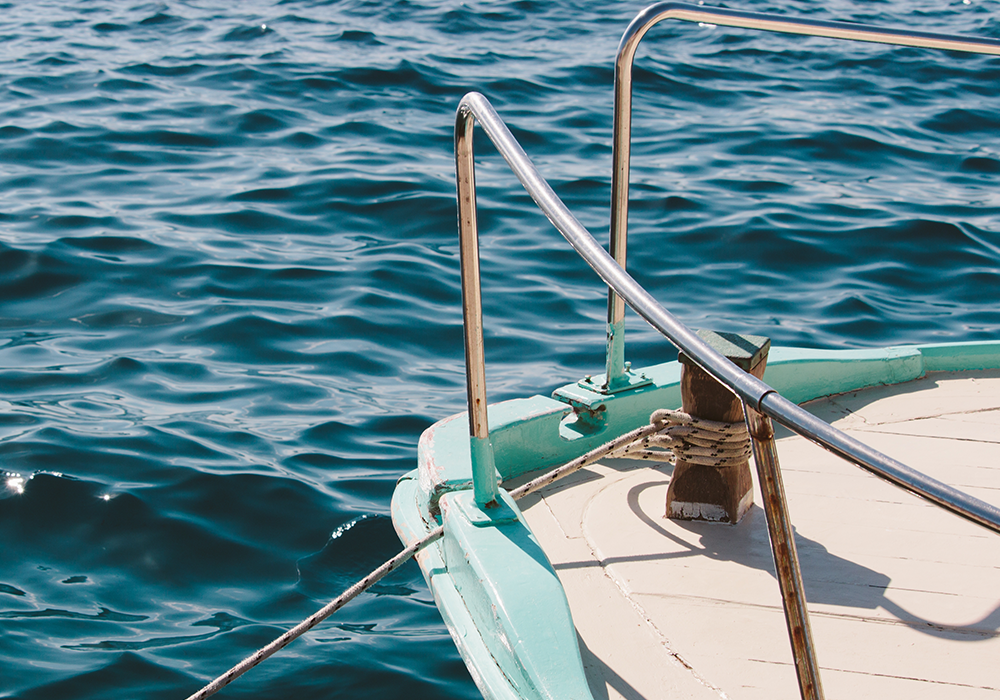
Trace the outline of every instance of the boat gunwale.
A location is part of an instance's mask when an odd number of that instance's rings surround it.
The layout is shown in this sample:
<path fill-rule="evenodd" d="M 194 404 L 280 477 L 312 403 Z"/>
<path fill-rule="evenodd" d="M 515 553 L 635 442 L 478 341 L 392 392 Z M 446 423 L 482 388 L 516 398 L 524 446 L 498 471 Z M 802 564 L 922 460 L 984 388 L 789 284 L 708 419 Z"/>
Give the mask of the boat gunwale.
<path fill-rule="evenodd" d="M 630 71 L 635 48 L 650 26 L 666 18 L 705 23 L 722 16 L 715 24 L 948 50 L 962 47 L 940 44 L 941 35 L 808 20 L 801 22 L 777 15 L 761 15 L 675 3 L 658 3 L 640 13 L 623 36 L 616 65 L 615 137 L 612 208 L 612 257 L 580 223 L 542 177 L 487 99 L 475 91 L 464 96 L 455 115 L 455 145 L 468 403 L 468 434 L 461 434 L 461 413 L 436 424 L 421 438 L 418 469 L 404 477 L 393 499 L 393 518 L 402 539 L 441 519 L 447 520 L 452 496 L 467 507 L 450 509 L 458 514 L 451 532 L 418 559 L 438 602 L 458 600 L 442 611 L 451 632 L 485 697 L 521 697 L 518 680 L 506 672 L 494 646 L 498 641 L 509 649 L 510 628 L 489 632 L 500 639 L 486 639 L 487 631 L 474 620 L 487 620 L 482 607 L 505 605 L 500 589 L 513 580 L 504 573 L 499 583 L 469 573 L 476 555 L 459 542 L 463 532 L 474 532 L 478 521 L 491 525 L 490 507 L 507 498 L 497 485 L 497 478 L 512 477 L 504 462 L 527 464 L 526 471 L 543 467 L 537 459 L 515 460 L 492 443 L 543 420 L 563 426 L 566 415 L 582 415 L 586 402 L 574 404 L 571 395 L 579 386 L 555 392 L 568 408 L 542 411 L 537 420 L 495 420 L 489 413 L 505 406 L 487 407 L 473 146 L 474 125 L 478 122 L 542 212 L 610 288 L 606 384 L 591 405 L 601 402 L 606 414 L 666 387 L 636 386 L 625 377 L 623 304 L 627 304 L 698 365 L 736 394 L 751 415 L 764 421 L 767 445 L 774 448 L 770 418 L 856 466 L 980 525 L 1000 533 L 1000 508 L 962 493 L 870 448 L 810 414 L 769 385 L 737 369 L 656 301 L 625 270 L 631 83 L 619 79 Z M 926 368 L 920 350 L 887 347 L 881 360 L 892 375 L 864 385 L 896 383 L 944 368 L 947 356 L 955 355 L 974 365 L 981 362 L 973 357 L 988 356 L 994 369 L 1000 361 L 1000 342 L 927 345 L 930 360 Z M 609 430 L 594 430 L 571 443 L 581 451 L 596 438 L 607 439 Z M 486 681 L 476 669 L 499 669 L 508 682 L 495 685 Z M 462 577 L 475 587 L 489 587 L 501 597 L 484 598 L 479 590 L 462 595 Z M 986 39 L 968 50 L 1000 54 L 1000 41 Z M 783 362 L 801 376 L 809 362 L 793 353 Z M 470 631 L 482 641 L 486 656 L 474 655 L 465 644 Z M 814 693 L 799 675 L 803 697 L 821 697 L 817 675 Z M 502 523 L 531 532 L 515 506 L 516 518 Z M 535 698 L 555 697 L 527 680 Z M 579 650 L 574 643 L 571 654 L 570 666 L 579 666 Z M 825 384 L 822 395 L 850 390 Z M 565 440 L 562 429 L 551 431 L 550 441 Z M 759 467 L 763 454 L 755 436 L 755 457 Z M 863 356 L 849 359 L 855 369 L 865 365 Z M 790 565 L 798 578 L 793 539 Z M 804 601 L 800 579 L 793 595 Z M 525 456 L 538 449 L 537 441 L 524 449 Z M 424 568 L 433 559 L 439 559 L 440 567 Z M 795 648 L 795 633 L 789 617 L 789 632 Z M 782 582 L 787 616 L 789 595 Z M 945 37 L 972 45 L 964 37 Z M 549 564 L 542 575 L 555 576 Z M 788 515 L 773 516 L 786 524 Z M 844 360 L 825 359 L 834 366 Z M 782 365 L 773 357 L 770 366 Z"/>
<path fill-rule="evenodd" d="M 933 372 L 955 372 L 1000 369 L 1000 341 L 973 341 L 866 349 L 831 350 L 787 347 L 773 347 L 765 374 L 770 382 L 800 403 L 828 396 L 879 386 L 897 385 L 919 379 Z M 391 507 L 393 523 L 402 542 L 409 545 L 440 524 L 440 510 L 431 506 L 445 493 L 470 490 L 471 475 L 468 452 L 464 450 L 464 412 L 443 419 L 426 430 L 421 441 L 418 468 L 403 476 L 394 494 Z M 484 697 L 497 700 L 522 700 L 498 666 L 471 614 L 460 585 L 451 574 L 444 551 L 445 541 L 431 543 L 415 557 L 462 657 Z M 530 400 L 516 399 L 491 406 L 491 431 L 511 450 L 499 452 L 498 468 L 505 482 L 549 465 L 540 463 L 553 460 L 551 446 L 538 444 L 537 426 L 553 427 L 551 413 L 537 410 L 538 404 Z M 645 400 L 674 398 L 679 406 L 679 363 L 672 362 L 644 370 L 651 376 L 673 377 L 646 390 L 646 399 L 639 392 L 629 392 L 613 400 L 626 413 L 628 404 L 643 403 L 642 411 L 632 411 L 632 422 L 639 425 L 647 419 Z M 550 429 L 550 441 L 582 455 L 592 442 L 613 438 L 607 432 L 590 440 L 568 440 Z M 579 396 L 579 384 L 569 384 L 555 391 Z M 425 472 L 433 466 L 440 481 L 428 491 L 428 485 L 435 483 Z M 513 506 L 524 530 L 531 531 L 517 506 Z M 573 412 L 564 398 L 561 417 Z M 458 428 L 442 434 L 441 427 L 450 424 Z M 530 436 L 527 442 L 517 439 L 517 434 Z M 532 397 L 552 401 L 549 397 Z"/>

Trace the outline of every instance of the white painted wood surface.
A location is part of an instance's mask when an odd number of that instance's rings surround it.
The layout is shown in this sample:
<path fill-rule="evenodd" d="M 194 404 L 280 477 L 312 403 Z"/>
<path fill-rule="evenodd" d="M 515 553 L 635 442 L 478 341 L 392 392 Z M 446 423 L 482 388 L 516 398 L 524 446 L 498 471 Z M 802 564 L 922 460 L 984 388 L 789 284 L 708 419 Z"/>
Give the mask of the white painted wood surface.
<path fill-rule="evenodd" d="M 798 694 L 762 510 L 756 505 L 738 526 L 670 521 L 662 516 L 671 467 L 617 460 L 596 465 L 521 501 L 527 518 L 566 587 L 595 698 L 673 698 L 794 699 Z M 827 698 L 1000 698 L 1000 538 L 874 478 L 797 437 L 783 437 L 778 445 Z M 958 375 L 940 372 L 908 384 L 870 389 L 812 402 L 807 408 L 856 437 L 922 471 L 992 503 L 1000 503 L 1000 371 Z"/>

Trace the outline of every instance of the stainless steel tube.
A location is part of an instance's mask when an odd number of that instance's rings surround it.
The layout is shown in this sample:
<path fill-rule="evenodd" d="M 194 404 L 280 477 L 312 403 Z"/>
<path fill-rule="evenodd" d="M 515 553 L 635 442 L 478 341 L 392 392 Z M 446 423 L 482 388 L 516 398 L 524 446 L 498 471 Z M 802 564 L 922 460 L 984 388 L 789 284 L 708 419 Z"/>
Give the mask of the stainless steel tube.
<path fill-rule="evenodd" d="M 757 470 L 774 562 L 785 614 L 787 628 L 792 649 L 801 696 L 805 700 L 820 700 L 824 697 L 815 647 L 812 637 L 808 614 L 806 596 L 794 538 L 794 530 L 788 513 L 787 504 L 774 438 L 774 432 L 770 419 L 744 404 L 744 415 L 753 446 L 754 460 Z"/>
<path fill-rule="evenodd" d="M 963 517 L 1000 533 L 1000 509 L 919 473 L 845 435 L 777 394 L 761 381 L 739 370 L 664 309 L 626 273 L 629 160 L 631 120 L 631 70 L 637 44 L 652 25 L 669 18 L 753 29 L 919 47 L 1000 54 L 1000 42 L 831 22 L 800 20 L 675 3 L 660 3 L 644 10 L 632 23 L 621 40 L 616 65 L 610 256 L 569 211 L 543 179 L 487 100 L 476 92 L 466 96 L 458 108 L 455 138 L 470 427 L 476 501 L 482 505 L 495 498 L 496 487 L 488 436 L 478 252 L 472 136 L 473 118 L 477 119 L 543 213 L 609 286 L 607 381 L 610 388 L 622 374 L 624 306 L 625 302 L 700 366 L 743 400 L 746 420 L 751 433 L 770 536 L 802 698 L 819 700 L 824 697 L 808 620 L 805 596 L 774 443 L 771 418 L 849 461 Z"/>
<path fill-rule="evenodd" d="M 470 431 L 470 454 L 475 502 L 481 506 L 494 503 L 497 495 L 497 481 L 492 450 L 489 438 L 479 258 L 475 179 L 473 151 L 473 114 L 463 101 L 456 116 L 455 135 L 455 148 L 464 329 L 468 408 Z"/>
<path fill-rule="evenodd" d="M 874 474 L 995 532 L 1000 533 L 1000 508 L 963 493 L 916 471 L 835 429 L 779 395 L 765 383 L 744 372 L 715 351 L 663 307 L 620 266 L 573 215 L 541 176 L 486 98 L 478 93 L 468 93 L 459 105 L 459 122 L 475 117 L 535 202 L 550 221 L 599 276 L 624 299 L 627 304 L 683 352 L 752 407 L 799 434 Z M 482 361 L 482 326 L 479 293 L 465 302 L 476 304 L 474 328 L 467 330 L 467 355 L 473 363 Z M 474 203 L 474 177 L 459 178 L 459 201 Z M 470 385 L 482 386 L 480 397 L 485 397 L 485 373 L 482 368 L 469 365 Z M 470 412 L 481 416 L 485 426 L 485 399 L 475 403 L 470 397 Z M 473 215 L 467 222 L 463 217 L 463 236 L 477 237 Z M 471 139 L 462 138 L 462 147 L 469 149 L 465 156 L 472 162 Z"/>
<path fill-rule="evenodd" d="M 610 251 L 620 267 L 626 268 L 632 100 L 632 69 L 636 51 L 642 39 L 652 26 L 664 20 L 671 19 L 757 30 L 905 46 L 1000 55 L 1000 41 L 878 27 L 851 23 L 800 19 L 672 2 L 663 2 L 649 6 L 635 17 L 624 33 L 619 45 L 615 66 Z M 624 302 L 615 289 L 610 288 L 608 305 L 608 381 L 620 375 L 624 348 Z"/>
<path fill-rule="evenodd" d="M 458 195 L 458 207 L 462 292 L 470 431 L 471 436 L 488 437 L 486 405 L 485 367 L 481 299 L 475 178 L 472 141 L 474 123 L 471 110 L 460 108 L 456 118 L 455 141 L 456 172 Z"/>

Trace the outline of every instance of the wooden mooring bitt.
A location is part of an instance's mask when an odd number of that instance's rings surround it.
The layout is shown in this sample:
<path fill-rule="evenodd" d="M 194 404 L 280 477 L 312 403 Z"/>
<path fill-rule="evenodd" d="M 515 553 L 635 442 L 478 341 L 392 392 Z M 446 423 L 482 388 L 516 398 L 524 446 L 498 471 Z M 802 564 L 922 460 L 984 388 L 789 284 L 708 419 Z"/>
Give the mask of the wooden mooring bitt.
<path fill-rule="evenodd" d="M 753 505 L 753 483 L 748 461 L 729 467 L 715 467 L 693 464 L 677 459 L 668 489 L 666 500 L 666 517 L 679 520 L 696 520 L 736 524 Z M 682 365 L 680 385 L 683 411 L 691 415 L 708 420 L 736 423 L 744 421 L 741 400 L 683 353 L 678 358 Z M 760 379 L 763 375 L 771 340 L 765 337 L 700 330 L 697 334 L 714 349 L 745 371 Z"/>

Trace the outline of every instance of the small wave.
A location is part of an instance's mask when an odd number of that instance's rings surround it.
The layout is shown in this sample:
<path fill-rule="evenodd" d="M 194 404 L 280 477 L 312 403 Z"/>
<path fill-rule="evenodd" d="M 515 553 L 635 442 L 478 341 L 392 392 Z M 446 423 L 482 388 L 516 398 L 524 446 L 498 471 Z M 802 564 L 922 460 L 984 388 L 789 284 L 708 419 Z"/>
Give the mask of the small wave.
<path fill-rule="evenodd" d="M 229 42 L 241 42 L 257 40 L 274 34 L 275 30 L 263 23 L 258 25 L 234 28 L 225 34 L 222 40 Z"/>

